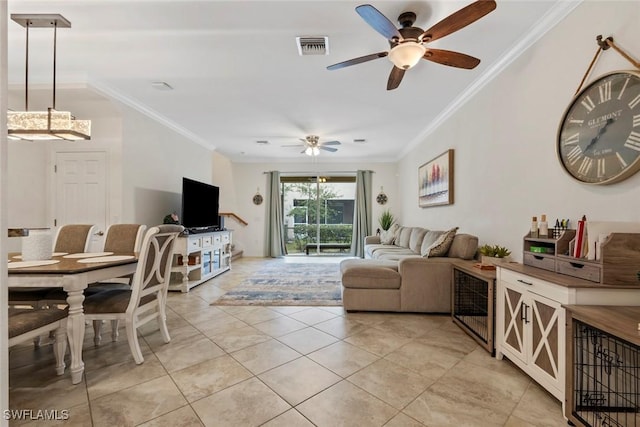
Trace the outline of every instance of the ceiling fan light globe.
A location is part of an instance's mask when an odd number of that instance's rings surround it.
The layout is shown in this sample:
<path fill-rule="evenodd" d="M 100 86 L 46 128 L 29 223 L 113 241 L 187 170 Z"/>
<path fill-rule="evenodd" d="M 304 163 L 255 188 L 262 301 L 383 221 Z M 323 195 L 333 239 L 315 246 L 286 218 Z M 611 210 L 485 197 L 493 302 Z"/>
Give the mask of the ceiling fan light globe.
<path fill-rule="evenodd" d="M 315 156 L 319 155 L 320 151 L 318 147 L 312 147 L 312 155 Z"/>
<path fill-rule="evenodd" d="M 307 147 L 305 151 L 305 154 L 309 156 L 313 156 L 312 149 L 311 147 Z"/>
<path fill-rule="evenodd" d="M 411 68 L 417 64 L 426 52 L 426 48 L 422 44 L 408 40 L 407 42 L 401 43 L 392 48 L 387 56 L 393 64 L 398 68 L 406 70 Z"/>

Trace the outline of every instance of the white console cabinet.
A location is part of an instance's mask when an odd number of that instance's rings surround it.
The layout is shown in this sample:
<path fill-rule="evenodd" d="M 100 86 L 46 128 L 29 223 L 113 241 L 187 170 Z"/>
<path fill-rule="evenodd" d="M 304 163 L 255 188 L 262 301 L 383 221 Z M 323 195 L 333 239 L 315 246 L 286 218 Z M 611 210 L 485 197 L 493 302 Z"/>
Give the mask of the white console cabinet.
<path fill-rule="evenodd" d="M 231 265 L 231 247 L 232 235 L 231 231 L 217 231 L 179 236 L 175 245 L 171 278 L 169 290 L 187 292 L 192 288 L 230 269 Z"/>
<path fill-rule="evenodd" d="M 565 405 L 565 352 L 566 345 L 565 310 L 562 306 L 567 304 L 584 305 L 629 305 L 630 301 L 638 301 L 638 286 L 614 286 L 603 285 L 537 268 L 514 263 L 499 265 L 497 271 L 496 315 L 496 357 L 501 360 L 504 355 Z"/>

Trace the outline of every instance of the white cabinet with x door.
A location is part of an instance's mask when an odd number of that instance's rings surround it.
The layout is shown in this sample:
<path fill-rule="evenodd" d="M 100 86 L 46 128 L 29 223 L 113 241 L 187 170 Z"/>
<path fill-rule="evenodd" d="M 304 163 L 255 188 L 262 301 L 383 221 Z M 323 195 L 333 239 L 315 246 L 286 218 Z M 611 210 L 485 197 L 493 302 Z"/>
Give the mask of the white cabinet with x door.
<path fill-rule="evenodd" d="M 513 263 L 499 266 L 497 272 L 496 315 L 496 358 L 501 359 L 505 356 L 564 404 L 565 384 L 565 312 L 563 305 L 568 304 L 591 305 L 628 305 L 630 300 L 637 299 L 638 288 L 629 286 L 602 285 L 536 268 Z"/>

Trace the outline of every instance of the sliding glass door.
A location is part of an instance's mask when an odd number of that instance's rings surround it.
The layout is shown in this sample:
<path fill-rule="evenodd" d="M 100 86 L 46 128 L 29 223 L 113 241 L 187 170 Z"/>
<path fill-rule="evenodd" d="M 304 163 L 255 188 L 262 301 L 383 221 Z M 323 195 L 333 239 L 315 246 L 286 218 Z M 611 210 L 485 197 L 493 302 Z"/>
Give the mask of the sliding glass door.
<path fill-rule="evenodd" d="M 355 176 L 281 176 L 283 212 L 285 216 L 286 244 L 288 254 L 292 255 L 331 254 L 344 254 L 350 251 L 354 214 L 355 184 Z"/>

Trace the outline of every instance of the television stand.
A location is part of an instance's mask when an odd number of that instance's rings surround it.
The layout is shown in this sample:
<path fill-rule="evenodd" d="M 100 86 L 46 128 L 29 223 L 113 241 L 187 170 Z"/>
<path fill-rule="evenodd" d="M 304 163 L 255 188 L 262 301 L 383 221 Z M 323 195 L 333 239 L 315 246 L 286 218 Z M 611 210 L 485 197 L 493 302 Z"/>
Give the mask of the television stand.
<path fill-rule="evenodd" d="M 181 235 L 177 238 L 175 245 L 169 290 L 187 292 L 192 288 L 227 271 L 231 268 L 231 247 L 232 235 L 231 231 L 207 231 L 199 228 L 193 235 L 190 229 L 189 234 Z"/>
<path fill-rule="evenodd" d="M 185 228 L 186 233 L 184 234 L 198 234 L 209 233 L 218 231 L 222 231 L 219 227 L 215 226 L 211 226 L 209 227 L 197 227 Z"/>

